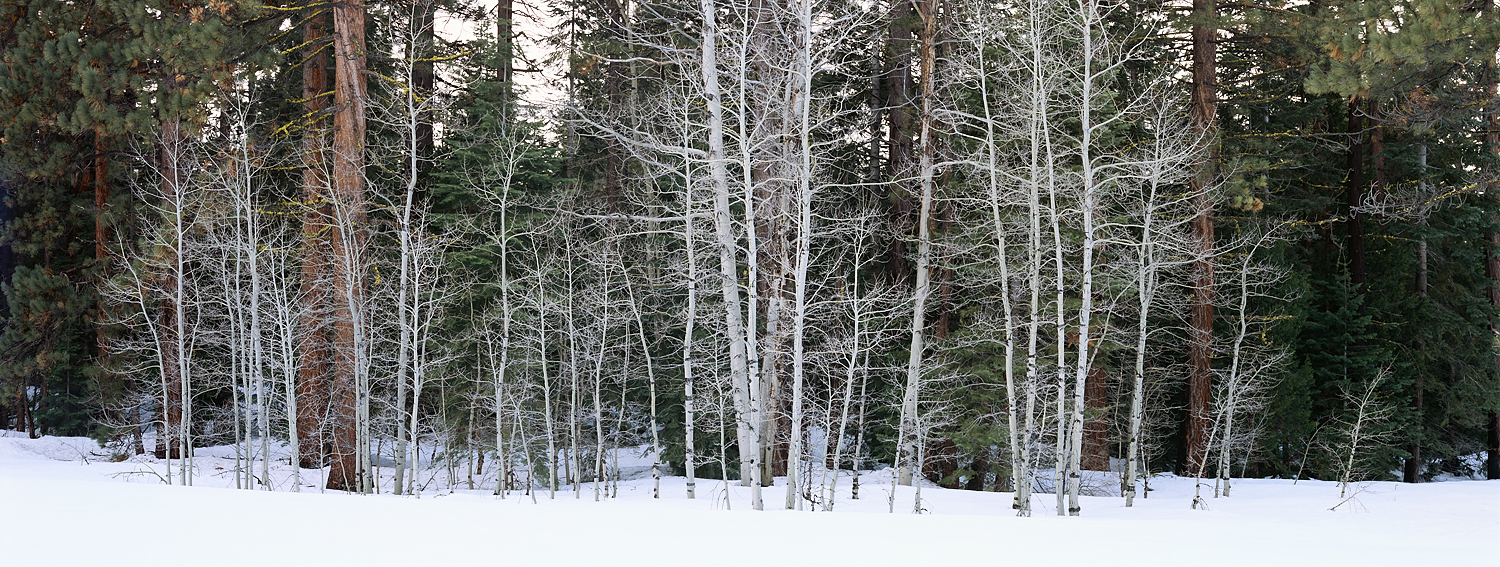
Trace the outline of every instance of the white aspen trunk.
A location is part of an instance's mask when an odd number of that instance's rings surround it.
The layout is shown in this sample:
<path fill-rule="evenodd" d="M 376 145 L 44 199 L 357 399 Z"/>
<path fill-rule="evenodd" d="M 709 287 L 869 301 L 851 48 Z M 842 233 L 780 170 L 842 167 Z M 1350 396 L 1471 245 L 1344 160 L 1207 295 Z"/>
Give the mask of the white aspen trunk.
<path fill-rule="evenodd" d="M 491 404 L 495 413 L 494 424 L 496 428 L 495 441 L 495 456 L 492 465 L 496 472 L 496 481 L 495 488 L 492 494 L 504 498 L 506 490 L 506 474 L 509 469 L 509 461 L 506 454 L 504 440 L 504 387 L 505 371 L 496 360 L 496 348 L 492 334 L 487 329 L 484 333 L 485 343 L 485 349 L 484 358 L 489 362 L 491 386 L 493 393 Z"/>
<path fill-rule="evenodd" d="M 693 347 L 696 318 L 696 263 L 692 212 L 691 173 L 684 171 L 684 242 L 687 259 L 686 294 L 686 317 L 683 344 L 682 361 L 684 380 L 684 470 L 687 499 L 695 499 L 696 482 L 695 477 L 695 399 L 693 369 Z"/>
<path fill-rule="evenodd" d="M 748 73 L 751 58 L 749 48 L 753 17 L 750 11 L 750 3 L 746 2 L 742 17 L 737 65 L 737 138 L 742 179 L 743 209 L 743 222 L 746 238 L 746 321 L 744 325 L 744 340 L 746 355 L 748 418 L 752 420 L 750 429 L 757 437 L 754 445 L 757 452 L 752 462 L 741 458 L 741 469 L 753 463 L 757 471 L 741 471 L 742 485 L 753 481 L 759 487 L 770 482 L 767 454 L 768 444 L 763 437 L 769 417 L 768 399 L 762 381 L 762 363 L 759 342 L 759 292 L 757 288 L 760 267 L 759 240 L 755 227 L 758 214 L 754 194 L 753 144 L 749 130 L 751 104 L 747 89 L 751 82 Z M 771 335 L 775 328 L 774 303 L 768 312 L 767 336 Z M 752 490 L 752 500 L 760 502 L 759 489 Z M 741 443 L 742 452 L 747 447 Z M 754 509 L 762 509 L 757 503 Z"/>
<path fill-rule="evenodd" d="M 801 82 L 798 93 L 800 170 L 798 174 L 798 199 L 799 209 L 796 258 L 794 268 L 793 343 L 793 365 L 791 431 L 787 461 L 786 509 L 802 509 L 800 494 L 802 452 L 803 414 L 806 316 L 808 299 L 807 278 L 810 260 L 810 246 L 813 233 L 813 221 L 812 208 L 815 188 L 812 182 L 812 149 L 810 136 L 811 124 L 812 69 L 811 52 L 812 31 L 811 0 L 800 0 L 798 13 L 801 36 L 798 66 Z"/>
<path fill-rule="evenodd" d="M 398 231 L 398 242 L 400 247 L 398 293 L 398 358 L 395 378 L 397 389 L 397 416 L 405 412 L 408 364 L 408 349 L 413 337 L 413 329 L 416 319 L 416 312 L 410 312 L 406 301 L 408 293 L 415 295 L 419 290 L 411 288 L 410 273 L 415 261 L 412 248 L 412 223 L 419 172 L 419 130 L 421 126 L 422 103 L 417 100 L 415 80 L 415 61 L 425 55 L 425 47 L 418 42 L 422 30 L 408 29 L 408 55 L 402 63 L 407 82 L 402 90 L 401 125 L 405 139 L 405 188 Z M 407 450 L 405 435 L 405 420 L 397 419 L 397 435 L 395 493 L 400 495 Z M 414 24 L 421 20 L 414 15 L 407 20 Z M 414 5 L 413 10 L 422 9 Z"/>
<path fill-rule="evenodd" d="M 1040 194 L 1042 171 L 1041 155 L 1044 141 L 1049 139 L 1045 135 L 1049 105 L 1043 73 L 1041 36 L 1044 32 L 1039 3 L 1033 2 L 1027 18 L 1031 81 L 1028 96 L 1028 177 L 1027 181 L 1030 260 L 1029 265 L 1030 275 L 1028 313 L 1026 367 L 1026 416 L 1020 444 L 1020 460 L 1012 466 L 1018 470 L 1013 504 L 1018 516 L 1031 516 L 1031 491 L 1034 474 L 1030 450 L 1038 436 L 1034 419 L 1040 382 L 1039 355 L 1039 336 L 1042 319 L 1041 306 L 1042 235 Z M 1047 168 L 1050 177 L 1050 161 Z"/>
<path fill-rule="evenodd" d="M 850 301 L 852 316 L 852 328 L 851 343 L 848 353 L 848 364 L 845 376 L 845 389 L 839 425 L 835 441 L 834 456 L 832 460 L 833 472 L 825 500 L 825 510 L 832 510 L 836 500 L 840 465 L 853 397 L 854 378 L 858 368 L 858 356 L 862 350 L 860 346 L 862 315 L 859 293 L 859 275 L 860 259 L 864 253 L 862 247 L 857 247 L 854 262 L 854 269 L 850 270 L 852 297 Z M 857 460 L 851 466 L 857 487 L 858 469 Z"/>
<path fill-rule="evenodd" d="M 1245 375 L 1241 369 L 1244 362 L 1244 341 L 1250 333 L 1249 325 L 1248 302 L 1250 295 L 1249 277 L 1255 252 L 1259 249 L 1260 241 L 1242 256 L 1239 273 L 1240 279 L 1240 294 L 1237 313 L 1238 327 L 1231 353 L 1230 371 L 1228 384 L 1225 390 L 1225 430 L 1221 444 L 1220 459 L 1218 477 L 1222 484 L 1222 495 L 1228 497 L 1230 492 L 1229 475 L 1230 464 L 1229 460 L 1235 415 L 1244 386 Z"/>
<path fill-rule="evenodd" d="M 506 167 L 503 178 L 500 208 L 500 268 L 501 332 L 500 361 L 498 365 L 492 365 L 492 374 L 495 380 L 495 403 L 496 449 L 497 493 L 503 497 L 510 467 L 510 460 L 504 449 L 503 438 L 503 390 L 509 365 L 511 325 L 510 283 L 508 265 L 509 254 L 508 195 L 513 167 Z"/>
<path fill-rule="evenodd" d="M 236 179 L 244 183 L 236 183 L 237 203 L 244 216 L 246 235 L 244 248 L 250 285 L 249 308 L 248 350 L 250 375 L 254 382 L 256 401 L 259 408 L 259 424 L 261 447 L 261 484 L 267 490 L 271 490 L 269 467 L 270 459 L 270 406 L 265 385 L 261 321 L 261 301 L 262 293 L 260 259 L 262 245 L 260 218 L 253 191 L 253 162 L 250 156 L 249 136 L 242 118 L 240 125 L 242 132 L 239 138 L 239 160 L 240 174 Z"/>
<path fill-rule="evenodd" d="M 1020 487 L 1025 474 L 1025 460 L 1018 434 L 1018 408 L 1014 376 L 1014 361 L 1015 347 L 1014 332 L 1015 322 L 1011 304 L 1010 279 L 1007 251 L 1008 245 L 1001 210 L 999 167 L 997 156 L 997 141 L 989 91 L 989 79 L 984 52 L 985 43 L 981 40 L 978 49 L 980 93 L 984 115 L 985 137 L 985 165 L 988 175 L 987 185 L 996 258 L 1000 268 L 1002 307 L 1004 318 L 1004 367 L 1007 409 L 1007 420 L 1008 442 L 1012 465 L 1012 484 L 1017 496 L 1015 504 L 1019 503 Z"/>
<path fill-rule="evenodd" d="M 291 483 L 293 492 L 300 492 L 301 485 L 300 446 L 296 421 L 298 403 L 296 393 L 297 350 L 295 346 L 297 338 L 296 321 L 298 316 L 296 312 L 298 299 L 292 291 L 297 284 L 290 275 L 284 260 L 278 260 L 278 255 L 271 253 L 268 257 L 268 270 L 271 275 L 267 282 L 271 292 L 270 311 L 274 340 L 284 392 L 285 413 L 288 441 L 289 461 L 292 471 Z"/>
<path fill-rule="evenodd" d="M 1143 412 L 1145 363 L 1148 334 L 1148 315 L 1155 298 L 1156 286 L 1156 255 L 1154 235 L 1154 216 L 1158 185 L 1157 180 L 1152 178 L 1145 205 L 1139 256 L 1140 266 L 1137 275 L 1138 310 L 1136 351 L 1129 423 L 1129 445 L 1127 455 L 1127 469 L 1123 484 L 1126 507 L 1132 507 L 1136 491 L 1137 466 L 1140 455 L 1140 433 Z"/>
<path fill-rule="evenodd" d="M 289 460 L 292 470 L 291 484 L 293 492 L 300 492 L 301 483 L 300 446 L 297 436 L 298 432 L 296 421 L 297 400 L 295 390 L 295 363 L 283 366 L 283 384 L 286 402 L 286 416 L 288 431 Z M 283 355 L 290 361 L 293 355 L 290 346 L 290 336 L 283 340 Z"/>
<path fill-rule="evenodd" d="M 618 497 L 618 485 L 620 476 L 619 457 L 620 444 L 618 440 L 622 438 L 625 420 L 625 415 L 628 387 L 628 382 L 624 377 L 628 374 L 624 371 L 629 368 L 629 352 L 627 347 L 622 356 L 621 388 L 619 405 L 616 423 L 614 447 L 611 452 L 611 458 L 613 465 L 613 472 L 607 478 L 609 498 L 614 498 Z M 659 498 L 659 476 L 653 491 L 653 498 Z M 657 446 L 655 437 L 653 445 Z"/>
<path fill-rule="evenodd" d="M 473 427 L 475 415 L 475 405 L 471 399 L 469 404 L 469 411 L 467 425 L 465 429 L 466 482 L 466 490 L 474 490 L 474 446 Z M 476 367 L 476 371 L 482 370 Z"/>
<path fill-rule="evenodd" d="M 869 351 L 865 350 L 861 376 L 859 418 L 856 427 L 856 438 L 851 458 L 851 467 L 853 471 L 853 477 L 851 481 L 851 500 L 858 500 L 860 482 L 859 451 L 862 446 L 865 428 L 866 395 L 867 391 L 869 360 Z"/>
<path fill-rule="evenodd" d="M 728 445 L 725 438 L 725 427 L 724 422 L 725 414 L 724 409 L 726 405 L 722 387 L 719 382 L 715 382 L 717 398 L 718 413 L 717 417 L 720 453 L 720 470 L 725 488 L 724 501 L 726 510 L 731 509 L 728 475 L 727 476 L 728 464 L 727 449 Z"/>
<path fill-rule="evenodd" d="M 652 463 L 653 499 L 660 499 L 660 444 L 658 430 L 656 395 L 656 382 L 654 372 L 654 362 L 650 352 L 650 347 L 645 331 L 640 307 L 633 292 L 633 286 L 627 278 L 626 287 L 632 307 L 640 341 L 643 351 L 648 378 L 650 402 L 650 426 L 652 438 L 652 448 L 653 458 Z M 624 404 L 622 399 L 621 411 L 623 416 Z M 622 397 L 625 388 L 622 383 Z"/>
<path fill-rule="evenodd" d="M 241 250 L 230 250 L 221 259 L 221 273 L 226 280 L 225 285 L 226 313 L 229 325 L 228 340 L 231 351 L 231 374 L 237 394 L 233 399 L 236 403 L 243 402 L 242 406 L 235 406 L 234 418 L 237 443 L 243 441 L 243 448 L 237 446 L 237 487 L 253 489 L 254 444 L 252 440 L 254 415 L 251 391 L 252 386 L 251 373 L 248 361 L 250 354 L 247 349 L 248 338 L 244 324 L 245 312 L 243 288 L 243 267 L 240 256 Z M 234 247 L 243 242 L 244 236 L 241 220 L 235 215 Z M 238 466 L 241 454 L 244 461 L 244 467 Z M 228 264 L 233 264 L 233 270 L 229 269 Z M 243 430 L 240 422 L 243 417 Z"/>
<path fill-rule="evenodd" d="M 726 314 L 726 329 L 730 346 L 730 368 L 735 406 L 737 438 L 740 451 L 742 480 L 747 480 L 751 489 L 751 505 L 756 510 L 762 510 L 759 457 L 760 449 L 756 430 L 757 416 L 752 405 L 751 393 L 755 386 L 749 376 L 747 342 L 746 328 L 741 316 L 742 303 L 739 295 L 736 244 L 729 200 L 730 193 L 723 138 L 723 110 L 717 66 L 715 8 L 713 0 L 700 0 L 702 27 L 700 46 L 702 53 L 702 78 L 709 118 L 708 137 L 708 158 L 714 195 L 714 218 L 720 256 L 721 288 Z M 754 234 L 749 238 L 752 254 L 754 249 Z M 752 275 L 755 264 L 753 258 L 748 263 Z M 749 312 L 753 322 L 755 311 L 753 305 Z M 746 205 L 749 210 L 751 201 L 747 198 Z"/>
<path fill-rule="evenodd" d="M 422 288 L 420 270 L 416 269 L 416 257 L 412 236 L 410 196 L 404 208 L 401 235 L 403 243 L 400 289 L 398 294 L 401 301 L 398 333 L 402 334 L 397 374 L 398 386 L 398 434 L 407 433 L 411 436 L 411 445 L 415 449 L 418 432 L 418 405 L 423 384 L 423 368 L 418 326 L 422 307 L 419 292 Z M 395 476 L 408 484 L 407 494 L 412 494 L 417 488 L 417 469 L 420 463 L 420 453 L 416 452 L 408 458 L 405 447 L 405 437 L 403 435 L 398 451 L 401 460 L 396 469 L 407 468 L 405 475 L 399 473 Z M 410 372 L 411 400 L 411 410 L 408 414 L 405 409 L 404 386 L 408 370 Z M 408 183 L 408 196 L 415 193 L 414 181 Z"/>
<path fill-rule="evenodd" d="M 239 309 L 236 304 L 240 296 L 237 289 L 238 263 L 232 276 L 228 265 L 231 255 L 238 255 L 239 250 L 235 249 L 241 240 L 239 219 L 235 218 L 235 234 L 229 249 L 221 251 L 218 268 L 223 302 L 227 324 L 225 331 L 228 336 L 226 344 L 229 348 L 229 376 L 231 380 L 231 420 L 233 427 L 235 456 L 234 475 L 236 489 L 245 489 L 245 465 L 243 465 L 250 444 L 246 439 L 248 432 L 242 436 L 240 415 L 242 406 L 246 415 L 245 424 L 248 430 L 250 405 L 247 399 L 242 405 L 241 398 L 248 395 L 248 390 L 241 387 L 241 361 L 245 353 L 240 338 L 237 316 Z"/>
<path fill-rule="evenodd" d="M 553 417 L 549 371 L 546 353 L 545 313 L 539 313 L 538 320 L 538 350 L 541 357 L 541 371 L 542 377 L 544 418 L 548 449 L 548 477 L 549 499 L 554 499 L 558 488 L 558 464 L 557 453 L 558 449 L 555 437 L 555 425 Z"/>
<path fill-rule="evenodd" d="M 595 462 L 593 470 L 594 497 L 596 502 L 600 500 L 600 482 L 604 472 L 604 422 L 602 408 L 602 372 L 608 338 L 608 325 L 601 311 L 599 346 L 594 376 L 594 386 L 593 401 L 595 417 L 596 441 Z M 605 290 L 604 304 L 608 305 L 608 291 L 609 279 L 607 270 L 604 280 Z"/>
<path fill-rule="evenodd" d="M 567 287 L 565 310 L 569 349 L 569 385 L 570 389 L 569 406 L 569 436 L 570 450 L 567 462 L 570 481 L 576 499 L 581 499 L 581 456 L 578 445 L 580 434 L 580 427 L 578 423 L 579 389 L 575 320 L 573 306 L 573 296 L 576 292 L 573 277 L 574 272 L 571 239 L 568 239 L 565 252 L 567 256 Z"/>
<path fill-rule="evenodd" d="M 186 180 L 179 178 L 183 150 L 180 136 L 181 126 L 175 120 L 163 128 L 170 128 L 179 133 L 168 142 L 172 147 L 166 149 L 169 159 L 173 161 L 169 168 L 169 191 L 168 198 L 172 207 L 171 227 L 174 249 L 172 272 L 174 283 L 170 297 L 174 310 L 173 318 L 176 365 L 181 410 L 178 425 L 177 441 L 179 452 L 179 481 L 184 486 L 191 486 L 193 482 L 193 463 L 191 432 L 192 417 L 191 360 L 188 349 L 192 347 L 187 337 L 188 330 L 185 312 L 187 307 L 186 282 L 188 271 L 186 258 L 188 233 L 187 221 L 184 210 L 187 203 L 184 184 Z"/>
<path fill-rule="evenodd" d="M 916 446 L 917 447 L 914 466 L 919 475 L 924 462 L 925 454 L 925 436 L 922 429 L 918 428 L 916 438 L 917 441 Z M 923 509 L 921 505 L 922 500 L 921 495 L 922 484 L 919 479 L 915 484 L 914 496 L 912 514 L 920 514 Z"/>
<path fill-rule="evenodd" d="M 407 469 L 403 480 L 408 484 L 406 494 L 417 494 L 420 488 L 418 484 L 417 471 L 420 464 L 420 452 L 417 448 L 419 431 L 418 422 L 418 411 L 423 383 L 423 369 L 420 361 L 421 350 L 417 327 L 420 314 L 420 300 L 415 292 L 421 289 L 419 270 L 413 270 L 405 276 L 408 280 L 409 287 L 403 287 L 403 292 L 409 289 L 413 292 L 409 297 L 404 293 L 400 294 L 405 300 L 401 309 L 409 319 L 405 319 L 401 322 L 409 332 L 401 360 L 411 370 L 411 411 L 405 414 L 407 432 L 410 436 L 412 448 L 412 456 L 404 463 Z M 410 265 L 415 266 L 415 258 L 408 247 L 406 262 Z M 407 246 L 411 245 L 409 231 Z"/>
<path fill-rule="evenodd" d="M 1079 145 L 1081 173 L 1081 196 L 1080 209 L 1083 232 L 1083 246 L 1081 252 L 1081 268 L 1080 305 L 1078 317 L 1078 341 L 1075 365 L 1075 376 L 1069 450 L 1068 495 L 1068 515 L 1075 516 L 1080 513 L 1079 496 L 1081 481 L 1081 462 L 1085 384 L 1092 356 L 1089 346 L 1091 339 L 1091 318 L 1093 307 L 1093 263 L 1096 240 L 1095 213 L 1098 197 L 1091 144 L 1093 130 L 1097 127 L 1092 118 L 1092 100 L 1095 76 L 1093 68 L 1094 42 L 1093 30 L 1098 15 L 1093 0 L 1082 0 L 1080 4 L 1083 52 L 1083 80 L 1081 85 L 1080 126 L 1081 139 Z"/>
<path fill-rule="evenodd" d="M 1065 457 L 1069 450 L 1067 437 L 1065 433 L 1065 394 L 1067 367 L 1066 360 L 1066 308 L 1064 294 L 1066 282 L 1064 264 L 1064 249 L 1060 227 L 1060 212 L 1057 202 L 1057 186 L 1053 177 L 1054 169 L 1049 164 L 1048 168 L 1049 181 L 1048 185 L 1049 209 L 1054 247 L 1054 259 L 1056 278 L 1056 355 L 1057 359 L 1056 418 L 1054 485 L 1057 516 L 1065 515 L 1064 465 Z M 1048 149 L 1048 164 L 1054 163 L 1049 139 L 1045 144 Z M 1044 139 L 1051 136 L 1044 129 Z"/>
<path fill-rule="evenodd" d="M 908 360 L 906 389 L 903 401 L 898 450 L 914 456 L 918 448 L 907 441 L 906 436 L 916 437 L 918 399 L 924 350 L 925 314 L 926 304 L 930 291 L 930 268 L 932 259 L 930 225 L 935 189 L 935 135 L 934 131 L 935 66 L 936 2 L 931 0 L 919 4 L 920 16 L 924 22 L 921 42 L 922 58 L 922 112 L 920 134 L 919 178 L 922 193 L 918 224 L 918 252 L 912 314 L 910 351 Z M 899 467 L 899 485 L 912 484 L 912 464 Z"/>

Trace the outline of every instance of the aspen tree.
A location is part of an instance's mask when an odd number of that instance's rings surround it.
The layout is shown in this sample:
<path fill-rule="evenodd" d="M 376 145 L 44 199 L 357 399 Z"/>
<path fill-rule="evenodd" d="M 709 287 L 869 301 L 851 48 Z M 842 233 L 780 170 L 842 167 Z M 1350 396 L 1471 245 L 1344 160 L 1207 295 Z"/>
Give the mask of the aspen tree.
<path fill-rule="evenodd" d="M 723 104 L 718 70 L 716 9 L 713 0 L 700 0 L 701 34 L 699 41 L 701 56 L 700 70 L 709 121 L 707 158 L 714 195 L 714 219 L 720 259 L 721 292 L 726 316 L 726 331 L 730 349 L 730 369 L 735 406 L 737 439 L 740 450 L 742 480 L 748 481 L 751 491 L 751 506 L 757 510 L 762 509 L 758 430 L 758 418 L 752 406 L 752 393 L 758 385 L 750 378 L 748 361 L 750 351 L 747 347 L 748 336 L 753 335 L 754 302 L 752 293 L 750 315 L 752 322 L 748 332 L 741 315 L 743 306 L 739 293 L 738 278 L 737 246 L 733 226 L 724 136 Z M 756 262 L 752 259 L 747 263 L 753 283 Z M 740 139 L 744 143 L 742 118 Z M 753 256 L 754 245 L 752 237 L 750 249 Z"/>
<path fill-rule="evenodd" d="M 911 333 L 905 390 L 902 403 L 898 453 L 904 452 L 909 456 L 915 455 L 918 448 L 906 438 L 916 436 L 918 399 L 924 354 L 925 313 L 927 300 L 930 293 L 930 269 L 932 261 L 932 237 L 930 232 L 935 186 L 936 121 L 935 116 L 936 95 L 935 91 L 937 14 L 938 6 L 936 0 L 925 0 L 918 5 L 918 13 L 923 25 L 921 36 L 921 105 L 920 153 L 918 170 L 921 190 L 921 204 L 918 219 L 918 250 L 912 312 Z M 898 469 L 900 485 L 910 485 L 912 481 L 912 465 L 908 462 Z"/>
<path fill-rule="evenodd" d="M 805 341 L 808 300 L 808 272 L 811 259 L 810 248 L 814 232 L 812 208 L 815 195 L 811 133 L 812 125 L 813 21 L 811 0 L 798 0 L 797 28 L 800 33 L 797 55 L 796 76 L 801 79 L 794 96 L 798 107 L 799 167 L 797 174 L 798 192 L 797 245 L 794 272 L 792 390 L 791 435 L 788 455 L 786 509 L 801 509 L 799 486 L 805 480 L 800 478 L 800 463 L 802 459 L 803 409 L 805 366 Z"/>
<path fill-rule="evenodd" d="M 1149 340 L 1151 335 L 1148 316 L 1159 307 L 1158 296 L 1162 285 L 1161 274 L 1167 263 L 1164 258 L 1177 243 L 1172 240 L 1175 226 L 1182 223 L 1172 221 L 1174 206 L 1180 204 L 1180 200 L 1162 202 L 1168 186 L 1178 180 L 1173 171 L 1183 171 L 1181 167 L 1174 169 L 1170 160 L 1177 156 L 1197 157 L 1194 152 L 1172 147 L 1173 132 L 1187 130 L 1168 113 L 1167 107 L 1159 106 L 1150 126 L 1154 135 L 1149 146 L 1150 156 L 1141 162 L 1138 174 L 1144 185 L 1139 200 L 1139 239 L 1135 242 L 1137 263 L 1134 279 L 1136 298 L 1136 329 L 1133 374 L 1127 438 L 1126 471 L 1122 484 L 1126 507 L 1133 507 L 1141 449 L 1141 433 L 1145 400 L 1145 382 Z"/>

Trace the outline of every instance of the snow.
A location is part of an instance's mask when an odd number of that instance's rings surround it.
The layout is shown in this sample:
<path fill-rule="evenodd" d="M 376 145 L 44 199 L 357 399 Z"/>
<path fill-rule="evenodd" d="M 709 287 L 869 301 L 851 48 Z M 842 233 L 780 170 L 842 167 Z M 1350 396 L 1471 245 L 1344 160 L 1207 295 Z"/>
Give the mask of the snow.
<path fill-rule="evenodd" d="M 479 560 L 510 565 L 820 565 L 1061 564 L 1152 565 L 1500 565 L 1500 481 L 1457 481 L 1412 485 L 1384 482 L 1362 483 L 1356 499 L 1330 512 L 1340 500 L 1336 483 L 1236 478 L 1232 497 L 1215 499 L 1207 487 L 1208 510 L 1192 510 L 1193 479 L 1155 476 L 1149 497 L 1126 509 L 1119 497 L 1083 497 L 1081 518 L 1049 516 L 1053 495 L 1036 494 L 1036 518 L 1013 517 L 1009 495 L 922 487 L 924 514 L 911 514 L 913 488 L 898 487 L 895 515 L 887 513 L 888 469 L 863 475 L 860 501 L 848 500 L 849 478 L 842 478 L 836 512 L 750 511 L 745 488 L 700 479 L 697 500 L 685 499 L 683 477 L 663 477 L 661 500 L 652 500 L 650 476 L 620 482 L 618 498 L 595 502 L 591 483 L 577 497 L 566 489 L 550 500 L 544 490 L 533 500 L 513 493 L 500 500 L 484 490 L 427 490 L 421 498 L 337 493 L 233 490 L 233 447 L 200 449 L 195 487 L 165 486 L 157 478 L 164 464 L 146 455 L 111 463 L 109 452 L 84 438 L 25 439 L 11 432 L 0 438 L 0 542 L 6 565 L 141 565 L 188 564 L 241 565 L 440 565 Z M 634 476 L 649 468 L 650 456 L 621 455 L 621 467 Z M 779 508 L 785 496 L 780 486 L 764 491 L 767 508 Z M 441 484 L 447 473 L 430 469 L 421 476 Z M 283 480 L 289 470 L 283 460 L 272 476 Z M 304 470 L 304 479 L 317 478 L 318 470 Z M 732 510 L 723 509 L 726 488 Z"/>

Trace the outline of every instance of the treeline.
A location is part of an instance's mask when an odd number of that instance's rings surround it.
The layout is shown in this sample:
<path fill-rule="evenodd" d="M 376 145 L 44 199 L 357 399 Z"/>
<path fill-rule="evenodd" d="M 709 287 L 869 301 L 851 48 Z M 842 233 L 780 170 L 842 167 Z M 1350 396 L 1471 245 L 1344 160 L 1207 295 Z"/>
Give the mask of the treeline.
<path fill-rule="evenodd" d="M 785 476 L 788 508 L 832 508 L 849 471 L 890 466 L 902 486 L 921 475 L 944 486 L 1015 492 L 1019 512 L 1031 514 L 1032 493 L 1055 493 L 1057 513 L 1079 513 L 1078 495 L 1100 490 L 1132 499 L 1149 472 L 1215 477 L 1214 495 L 1228 495 L 1230 476 L 1427 479 L 1444 473 L 1500 475 L 1500 209 L 1494 199 L 1500 138 L 1496 59 L 1500 36 L 1489 2 L 1166 3 L 1036 0 L 554 2 L 546 6 L 448 0 L 300 2 L 137 0 L 35 1 L 0 5 L 0 187 L 4 187 L 0 424 L 33 434 L 82 435 L 169 461 L 167 481 L 192 484 L 194 446 L 235 444 L 239 486 L 284 489 L 265 484 L 273 458 L 317 470 L 332 490 L 413 492 L 422 450 L 496 490 L 608 490 L 615 448 L 649 446 L 655 473 L 738 480 L 754 492 Z"/>

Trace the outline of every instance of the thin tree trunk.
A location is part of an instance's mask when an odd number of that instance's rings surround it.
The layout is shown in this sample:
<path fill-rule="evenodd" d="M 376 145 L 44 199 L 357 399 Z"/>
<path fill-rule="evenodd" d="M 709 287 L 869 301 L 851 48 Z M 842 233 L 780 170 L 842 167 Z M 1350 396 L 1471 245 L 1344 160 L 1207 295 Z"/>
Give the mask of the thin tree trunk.
<path fill-rule="evenodd" d="M 930 293 L 930 272 L 932 257 L 930 224 L 933 208 L 935 185 L 935 166 L 934 161 L 936 150 L 934 104 L 936 95 L 934 74 L 936 65 L 935 43 L 937 10 L 936 0 L 927 0 L 918 6 L 923 26 L 921 37 L 922 83 L 921 90 L 922 104 L 920 138 L 919 179 L 921 190 L 921 202 L 918 220 L 918 252 L 913 304 L 906 388 L 903 400 L 900 431 L 898 435 L 898 451 L 914 458 L 919 448 L 906 437 L 917 437 L 919 391 L 924 351 L 925 313 L 927 300 Z M 899 471 L 899 485 L 912 484 L 913 463 L 907 462 Z"/>
<path fill-rule="evenodd" d="M 727 171 L 723 138 L 723 113 L 716 53 L 717 32 L 714 0 L 701 0 L 702 36 L 700 47 L 702 54 L 702 79 L 709 116 L 708 135 L 708 159 L 714 196 L 714 218 L 720 256 L 721 288 L 726 314 L 726 330 L 730 347 L 730 368 L 736 417 L 737 437 L 740 454 L 742 479 L 750 482 L 752 507 L 757 510 L 762 509 L 759 457 L 760 449 L 756 429 L 757 420 L 751 398 L 752 385 L 749 377 L 746 327 L 741 316 L 743 306 L 739 294 L 736 254 L 737 244 L 732 224 Z M 755 262 L 747 262 L 753 271 Z"/>
<path fill-rule="evenodd" d="M 684 469 L 687 499 L 695 499 L 696 482 L 695 477 L 696 452 L 695 447 L 695 391 L 693 371 L 693 347 L 696 322 L 697 275 L 692 212 L 691 173 L 684 172 L 684 244 L 687 264 L 685 325 L 682 354 L 682 363 L 684 379 Z"/>
<path fill-rule="evenodd" d="M 812 180 L 811 109 L 813 62 L 812 57 L 812 0 L 801 0 L 798 5 L 800 39 L 797 73 L 801 81 L 797 95 L 800 169 L 798 173 L 798 196 L 797 244 L 794 275 L 792 390 L 792 405 L 787 470 L 786 509 L 802 508 L 800 493 L 802 488 L 801 465 L 803 458 L 803 406 L 806 353 L 805 341 L 808 300 L 808 277 L 811 241 L 813 237 L 813 216 L 812 211 L 815 187 Z"/>

